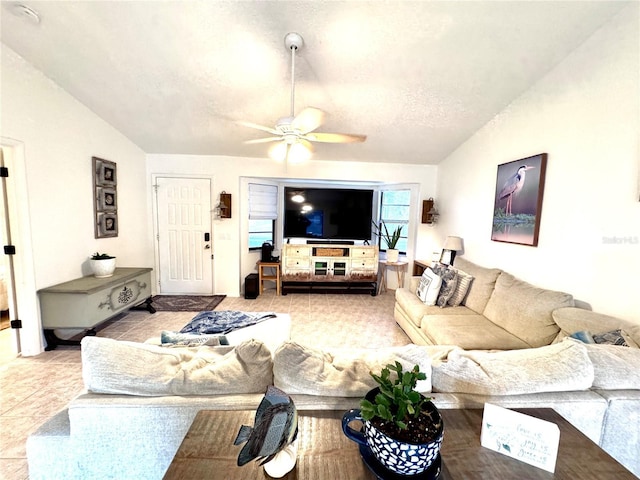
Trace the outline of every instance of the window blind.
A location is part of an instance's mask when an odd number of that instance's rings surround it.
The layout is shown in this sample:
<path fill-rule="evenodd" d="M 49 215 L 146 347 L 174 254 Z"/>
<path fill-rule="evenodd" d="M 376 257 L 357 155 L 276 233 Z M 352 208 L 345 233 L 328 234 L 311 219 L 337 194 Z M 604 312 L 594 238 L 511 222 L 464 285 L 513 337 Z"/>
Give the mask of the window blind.
<path fill-rule="evenodd" d="M 277 199 L 278 187 L 273 185 L 268 185 L 249 183 L 249 219 L 268 219 L 275 220 L 277 217 Z"/>

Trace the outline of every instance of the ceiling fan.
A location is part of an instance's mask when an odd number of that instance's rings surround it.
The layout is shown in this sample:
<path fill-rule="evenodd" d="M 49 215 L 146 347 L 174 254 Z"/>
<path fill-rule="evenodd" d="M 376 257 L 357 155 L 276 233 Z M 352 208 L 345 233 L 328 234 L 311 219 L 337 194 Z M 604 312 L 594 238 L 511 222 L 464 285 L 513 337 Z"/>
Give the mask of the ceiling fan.
<path fill-rule="evenodd" d="M 250 122 L 242 121 L 236 122 L 241 125 L 270 133 L 273 136 L 245 141 L 244 144 L 253 144 L 273 142 L 279 142 L 272 147 L 269 153 L 272 159 L 280 160 L 300 161 L 309 159 L 314 149 L 311 142 L 334 143 L 347 143 L 362 142 L 366 141 L 366 135 L 335 133 L 314 132 L 317 128 L 323 124 L 326 115 L 324 111 L 314 107 L 306 107 L 296 116 L 294 110 L 295 86 L 295 54 L 304 44 L 302 36 L 293 32 L 286 35 L 284 41 L 285 45 L 291 52 L 291 106 L 290 115 L 279 119 L 274 128 L 265 126 Z"/>

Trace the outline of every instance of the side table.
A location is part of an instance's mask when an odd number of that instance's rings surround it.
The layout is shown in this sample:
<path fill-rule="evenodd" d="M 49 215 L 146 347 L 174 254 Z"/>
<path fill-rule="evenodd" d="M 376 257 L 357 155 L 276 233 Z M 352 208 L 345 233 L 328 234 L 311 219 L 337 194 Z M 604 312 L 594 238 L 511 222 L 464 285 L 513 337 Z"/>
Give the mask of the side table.
<path fill-rule="evenodd" d="M 387 291 L 387 273 L 388 269 L 395 270 L 397 276 L 398 286 L 400 287 L 404 286 L 405 274 L 405 270 L 409 262 L 401 261 L 396 262 L 380 261 L 381 280 L 379 285 L 378 294 L 380 294 Z"/>
<path fill-rule="evenodd" d="M 281 274 L 280 267 L 280 262 L 265 262 L 259 261 L 257 264 L 259 276 L 259 294 L 263 294 L 264 287 L 263 282 L 266 280 L 275 281 L 276 287 L 276 295 L 280 295 Z M 265 272 L 265 269 L 273 269 L 273 272 L 269 273 L 269 274 Z"/>
<path fill-rule="evenodd" d="M 413 263 L 413 268 L 412 275 L 415 276 L 420 276 L 423 274 L 424 270 L 428 268 L 431 264 L 431 262 L 426 260 L 419 260 L 415 259 Z"/>

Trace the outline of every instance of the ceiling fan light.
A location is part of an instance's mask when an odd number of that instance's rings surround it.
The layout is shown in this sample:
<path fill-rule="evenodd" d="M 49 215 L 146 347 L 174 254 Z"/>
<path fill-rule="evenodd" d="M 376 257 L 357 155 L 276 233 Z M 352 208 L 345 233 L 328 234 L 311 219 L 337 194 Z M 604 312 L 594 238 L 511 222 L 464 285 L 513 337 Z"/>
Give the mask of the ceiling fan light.
<path fill-rule="evenodd" d="M 291 198 L 292 201 L 297 203 L 301 203 L 305 201 L 305 197 L 301 194 L 299 193 L 295 193 Z"/>
<path fill-rule="evenodd" d="M 269 157 L 274 160 L 281 162 L 285 162 L 284 161 L 287 155 L 287 144 L 284 142 L 278 142 L 271 147 L 269 151 Z"/>
<path fill-rule="evenodd" d="M 298 142 L 291 145 L 289 152 L 288 160 L 292 163 L 298 163 L 306 161 L 311 158 L 311 152 L 306 146 Z"/>

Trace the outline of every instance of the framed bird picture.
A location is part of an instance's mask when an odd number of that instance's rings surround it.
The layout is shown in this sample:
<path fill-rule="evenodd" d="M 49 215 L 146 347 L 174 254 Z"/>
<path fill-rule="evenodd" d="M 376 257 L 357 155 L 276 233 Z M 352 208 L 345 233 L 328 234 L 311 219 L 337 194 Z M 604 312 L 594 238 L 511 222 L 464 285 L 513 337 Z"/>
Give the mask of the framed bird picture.
<path fill-rule="evenodd" d="M 495 241 L 519 244 L 537 247 L 539 232 L 547 158 L 546 152 L 537 155 L 498 165 L 497 172 L 494 209 L 491 240 Z"/>

